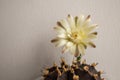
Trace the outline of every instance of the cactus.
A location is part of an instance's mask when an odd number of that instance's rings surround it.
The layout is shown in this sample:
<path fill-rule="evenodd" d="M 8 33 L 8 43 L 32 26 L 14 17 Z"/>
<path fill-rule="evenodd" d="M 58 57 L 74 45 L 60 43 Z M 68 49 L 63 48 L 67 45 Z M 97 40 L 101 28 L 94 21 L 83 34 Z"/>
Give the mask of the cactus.
<path fill-rule="evenodd" d="M 101 78 L 101 73 L 102 75 L 103 71 L 97 71 L 95 68 L 95 66 L 99 63 L 92 63 L 91 65 L 87 64 L 86 63 L 85 59 L 84 61 L 79 61 L 77 60 L 72 62 L 72 65 L 65 64 L 67 63 L 65 61 L 62 57 L 61 62 L 61 66 L 58 66 L 55 64 L 51 67 L 44 70 L 44 75 L 43 73 L 44 80 L 104 80 L 104 78 Z"/>
<path fill-rule="evenodd" d="M 57 22 L 57 24 L 54 28 L 57 32 L 58 33 L 56 38 L 55 38 L 50 41 L 56 45 L 54 46 L 63 47 L 62 52 L 63 53 L 67 52 L 68 51 L 73 54 L 76 59 L 77 60 L 73 60 L 72 65 L 68 65 L 65 61 L 64 58 L 61 58 L 61 66 L 57 66 L 54 62 L 54 65 L 52 67 L 48 68 L 43 71 L 44 75 L 43 73 L 44 80 L 104 80 L 104 78 L 101 78 L 101 73 L 102 75 L 103 71 L 97 71 L 95 67 L 98 63 L 86 64 L 86 60 L 81 61 L 81 57 L 85 54 L 85 51 L 89 45 L 90 46 L 94 48 L 97 46 L 92 42 L 92 39 L 96 38 L 97 34 L 97 32 L 93 32 L 93 30 L 99 25 L 95 24 L 91 25 L 90 23 L 91 19 L 89 14 L 86 18 L 83 15 L 79 16 L 73 17 L 70 15 L 68 15 L 67 19 L 62 20 Z"/>

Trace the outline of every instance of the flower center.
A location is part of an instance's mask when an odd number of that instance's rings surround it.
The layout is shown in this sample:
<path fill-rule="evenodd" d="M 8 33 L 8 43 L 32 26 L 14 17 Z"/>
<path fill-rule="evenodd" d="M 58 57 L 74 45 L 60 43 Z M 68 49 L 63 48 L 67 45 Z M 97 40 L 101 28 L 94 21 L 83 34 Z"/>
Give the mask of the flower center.
<path fill-rule="evenodd" d="M 69 36 L 70 39 L 75 43 L 81 43 L 86 37 L 85 33 L 82 31 L 74 31 L 76 32 L 72 32 Z"/>
<path fill-rule="evenodd" d="M 73 32 L 71 36 L 73 39 L 77 39 L 78 35 L 78 33 L 77 32 Z"/>

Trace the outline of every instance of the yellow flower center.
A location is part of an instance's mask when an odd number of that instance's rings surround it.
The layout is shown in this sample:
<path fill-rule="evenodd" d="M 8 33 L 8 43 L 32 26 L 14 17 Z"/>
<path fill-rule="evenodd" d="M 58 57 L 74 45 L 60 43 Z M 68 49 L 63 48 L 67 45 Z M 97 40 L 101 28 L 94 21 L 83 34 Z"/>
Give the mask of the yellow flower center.
<path fill-rule="evenodd" d="M 78 33 L 77 32 L 73 32 L 71 35 L 71 36 L 73 39 L 77 39 L 78 35 Z"/>
<path fill-rule="evenodd" d="M 84 31 L 74 31 L 76 32 L 72 32 L 69 37 L 70 39 L 71 40 L 76 43 L 78 44 L 79 43 L 83 42 L 86 37 L 87 37 Z"/>

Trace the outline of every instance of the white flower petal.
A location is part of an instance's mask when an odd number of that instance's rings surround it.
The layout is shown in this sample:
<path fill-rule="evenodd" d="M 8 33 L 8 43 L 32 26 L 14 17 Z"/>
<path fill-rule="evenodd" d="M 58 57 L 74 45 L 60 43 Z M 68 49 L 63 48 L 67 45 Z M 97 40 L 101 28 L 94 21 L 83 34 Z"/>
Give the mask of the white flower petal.
<path fill-rule="evenodd" d="M 63 48 L 62 53 L 64 53 L 70 50 L 70 49 L 73 45 L 73 43 L 71 42 L 67 42 L 65 46 Z"/>
<path fill-rule="evenodd" d="M 74 45 L 72 42 L 69 42 L 65 45 L 68 46 L 69 48 Z"/>
<path fill-rule="evenodd" d="M 67 21 L 65 20 L 67 19 L 64 19 L 60 21 L 62 25 L 66 28 L 69 28 L 69 25 Z"/>
<path fill-rule="evenodd" d="M 97 28 L 98 25 L 97 24 L 93 24 L 93 25 L 88 26 L 90 27 L 85 28 L 85 31 L 88 33 L 92 31 Z"/>
<path fill-rule="evenodd" d="M 67 53 L 65 52 L 69 51 L 69 48 L 65 46 L 64 46 L 62 50 L 62 53 Z"/>
<path fill-rule="evenodd" d="M 61 23 L 64 27 L 67 32 L 70 32 L 71 30 L 69 25 L 66 19 L 60 21 Z"/>
<path fill-rule="evenodd" d="M 78 17 L 77 15 L 74 19 L 75 23 L 75 27 L 77 27 Z"/>
<path fill-rule="evenodd" d="M 77 27 L 82 27 L 83 23 L 85 18 L 84 15 L 80 15 L 78 18 L 77 23 Z"/>
<path fill-rule="evenodd" d="M 54 28 L 58 34 L 65 33 L 67 32 L 62 28 L 58 26 L 56 27 L 54 27 Z"/>
<path fill-rule="evenodd" d="M 78 43 L 76 46 L 76 50 L 74 55 L 75 57 L 79 56 L 80 52 L 79 53 Z"/>
<path fill-rule="evenodd" d="M 61 22 L 58 21 L 57 24 L 58 27 L 60 27 L 66 31 L 65 27 L 64 26 Z"/>
<path fill-rule="evenodd" d="M 85 54 L 85 49 L 83 45 L 78 45 L 78 48 L 81 55 Z"/>
<path fill-rule="evenodd" d="M 75 28 L 75 23 L 74 18 L 70 15 L 68 15 L 67 20 L 72 30 L 72 28 Z"/>
<path fill-rule="evenodd" d="M 83 26 L 81 27 L 88 27 L 91 20 L 91 19 L 89 14 L 83 23 Z"/>
<path fill-rule="evenodd" d="M 67 38 L 67 35 L 63 33 L 59 34 L 58 33 L 57 37 L 62 38 Z"/>
<path fill-rule="evenodd" d="M 56 42 L 55 41 L 55 46 L 58 47 L 64 46 L 67 42 L 67 40 L 63 39 L 60 40 Z"/>
<path fill-rule="evenodd" d="M 92 42 L 90 42 L 87 44 L 94 48 L 96 48 L 96 45 Z"/>
<path fill-rule="evenodd" d="M 74 43 L 74 45 L 70 47 L 70 51 L 72 55 L 73 54 L 74 55 L 76 51 L 76 45 Z"/>
<path fill-rule="evenodd" d="M 96 37 L 96 35 L 92 34 L 88 34 L 88 39 L 95 39 Z"/>

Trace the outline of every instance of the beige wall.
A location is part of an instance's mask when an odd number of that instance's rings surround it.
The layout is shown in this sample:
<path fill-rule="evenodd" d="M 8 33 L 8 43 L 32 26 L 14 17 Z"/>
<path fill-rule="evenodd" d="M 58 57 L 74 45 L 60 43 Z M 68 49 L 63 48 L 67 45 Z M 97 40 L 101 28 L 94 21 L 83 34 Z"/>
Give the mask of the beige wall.
<path fill-rule="evenodd" d="M 100 62 L 97 68 L 105 71 L 106 73 L 105 77 L 109 80 L 120 80 L 120 26 L 120 0 L 0 0 L 0 80 L 33 80 L 40 75 L 40 70 L 41 68 L 47 65 L 51 65 L 53 61 L 60 62 L 58 61 L 60 57 L 61 56 L 65 56 L 66 60 L 70 63 L 71 59 L 72 61 L 72 56 L 68 54 L 62 55 L 60 53 L 60 49 L 54 47 L 54 45 L 50 43 L 50 40 L 55 36 L 53 31 L 53 27 L 55 24 L 57 20 L 65 18 L 68 14 L 72 14 L 73 16 L 81 14 L 85 14 L 86 15 L 91 14 L 93 22 L 94 24 L 94 22 L 99 24 L 99 29 L 97 30 L 99 33 L 98 39 L 95 42 L 97 46 L 96 50 L 91 48 L 87 49 L 86 56 L 83 57 L 87 59 L 88 63 L 96 62 Z"/>

